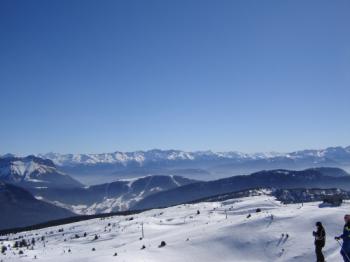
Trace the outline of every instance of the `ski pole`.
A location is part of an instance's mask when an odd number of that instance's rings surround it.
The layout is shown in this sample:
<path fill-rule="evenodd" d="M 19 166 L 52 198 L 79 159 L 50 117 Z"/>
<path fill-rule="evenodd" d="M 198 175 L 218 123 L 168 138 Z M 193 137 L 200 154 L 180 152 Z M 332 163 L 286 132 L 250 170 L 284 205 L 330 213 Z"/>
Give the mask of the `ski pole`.
<path fill-rule="evenodd" d="M 345 255 L 348 261 L 350 262 L 350 258 L 349 257 L 343 248 L 339 240 L 338 239 L 336 240 L 341 248 L 341 249 Z"/>

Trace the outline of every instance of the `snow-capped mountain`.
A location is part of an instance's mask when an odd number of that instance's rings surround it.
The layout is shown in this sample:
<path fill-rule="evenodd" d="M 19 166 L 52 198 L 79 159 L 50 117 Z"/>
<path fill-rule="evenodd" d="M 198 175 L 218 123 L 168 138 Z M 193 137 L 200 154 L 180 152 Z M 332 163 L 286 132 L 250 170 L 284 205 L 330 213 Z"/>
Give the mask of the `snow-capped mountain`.
<path fill-rule="evenodd" d="M 84 164 L 84 165 L 103 164 L 118 164 L 126 166 L 132 164 L 136 164 L 141 166 L 145 163 L 150 162 L 154 162 L 168 160 L 172 161 L 175 160 L 193 160 L 193 155 L 194 154 L 176 150 L 168 150 L 164 151 L 160 150 L 152 150 L 148 151 L 124 152 L 120 152 L 97 154 L 62 154 L 52 153 L 37 155 L 40 157 L 51 159 L 56 165 L 65 166 Z"/>
<path fill-rule="evenodd" d="M 348 147 L 331 147 L 319 150 L 305 150 L 288 153 L 278 153 L 274 152 L 264 153 L 254 153 L 250 154 L 233 151 L 227 152 L 199 151 L 189 152 L 178 150 L 160 150 L 156 149 L 147 151 L 123 152 L 118 152 L 98 154 L 61 154 L 55 153 L 39 154 L 38 156 L 43 158 L 50 159 L 57 165 L 62 166 L 76 165 L 83 164 L 87 165 L 100 164 L 113 164 L 117 163 L 125 166 L 131 164 L 137 164 L 141 166 L 150 163 L 165 161 L 190 161 L 209 160 L 230 159 L 240 161 L 266 159 L 286 158 L 291 159 L 301 159 L 312 158 L 321 162 L 327 159 L 338 161 L 342 160 L 346 161 L 350 161 L 350 146 Z"/>
<path fill-rule="evenodd" d="M 91 186 L 83 188 L 76 188 L 72 189 L 66 188 L 62 189 L 42 188 L 34 188 L 30 191 L 38 198 L 68 209 L 78 214 L 92 214 L 113 212 L 131 209 L 135 204 L 146 197 L 159 192 L 183 186 L 199 181 L 192 180 L 178 176 L 148 176 L 141 178 L 115 181 L 115 182 Z"/>
<path fill-rule="evenodd" d="M 201 262 L 217 261 L 224 262 L 304 262 L 315 261 L 314 240 L 312 233 L 315 229 L 315 221 L 322 221 L 327 233 L 327 239 L 324 251 L 326 261 L 342 261 L 339 244 L 332 238 L 341 234 L 343 227 L 343 216 L 348 213 L 350 206 L 349 202 L 345 202 L 342 206 L 329 208 L 320 206 L 321 202 L 313 202 L 301 204 L 282 204 L 272 196 L 263 192 L 259 195 L 214 202 L 205 202 L 175 206 L 159 210 L 151 210 L 137 214 L 125 216 L 113 216 L 102 219 L 98 218 L 89 220 L 3 236 L 2 244 L 8 248 L 1 256 L 4 261 L 33 261 L 33 259 L 50 262 L 117 261 L 133 262 L 137 261 L 170 262 L 186 261 Z M 13 248 L 16 242 L 23 238 L 30 243 L 32 238 L 36 240 L 33 249 L 25 247 Z"/>
<path fill-rule="evenodd" d="M 51 204 L 35 199 L 30 193 L 22 188 L 13 185 L 0 182 L 0 207 L 2 215 L 0 217 L 0 229 L 19 227 L 23 226 L 27 226 L 44 222 L 56 219 L 61 219 L 75 215 L 69 211 Z"/>
<path fill-rule="evenodd" d="M 228 152 L 198 151 L 190 152 L 178 150 L 156 150 L 129 152 L 119 152 L 100 154 L 63 154 L 51 153 L 39 155 L 39 157 L 46 158 L 52 160 L 60 170 L 77 178 L 87 184 L 97 184 L 96 175 L 105 181 L 110 182 L 120 178 L 144 176 L 145 175 L 178 175 L 201 180 L 210 180 L 235 175 L 247 174 L 261 170 L 282 169 L 287 169 L 300 170 L 313 167 L 321 167 L 325 166 L 334 167 L 338 167 L 350 170 L 350 147 L 331 147 L 326 149 L 314 150 L 305 150 L 288 153 L 258 153 L 250 154 L 232 151 Z M 195 173 L 187 172 L 194 169 Z"/>
<path fill-rule="evenodd" d="M 21 185 L 27 187 L 47 186 L 52 187 L 79 187 L 83 185 L 69 176 L 57 170 L 54 164 L 51 160 L 39 158 L 34 156 L 20 157 L 8 156 L 0 158 L 0 180 L 9 183 Z"/>

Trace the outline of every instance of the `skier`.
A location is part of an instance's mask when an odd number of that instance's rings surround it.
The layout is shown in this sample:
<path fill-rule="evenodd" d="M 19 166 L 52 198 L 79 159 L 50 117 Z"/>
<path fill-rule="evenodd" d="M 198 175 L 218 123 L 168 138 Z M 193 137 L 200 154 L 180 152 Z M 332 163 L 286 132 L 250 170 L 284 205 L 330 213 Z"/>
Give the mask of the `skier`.
<path fill-rule="evenodd" d="M 343 240 L 343 243 L 341 247 L 341 252 L 340 252 L 343 257 L 344 262 L 350 262 L 350 215 L 346 215 L 345 214 L 344 219 L 345 224 L 343 230 L 343 234 L 334 238 L 338 241 L 341 239 Z"/>
<path fill-rule="evenodd" d="M 323 226 L 321 222 L 317 221 L 319 222 L 316 222 L 317 231 L 313 231 L 313 235 L 315 238 L 315 243 L 314 241 L 315 247 L 315 251 L 317 259 L 317 262 L 323 262 L 325 261 L 324 256 L 322 252 L 322 249 L 325 245 L 326 234 Z"/>

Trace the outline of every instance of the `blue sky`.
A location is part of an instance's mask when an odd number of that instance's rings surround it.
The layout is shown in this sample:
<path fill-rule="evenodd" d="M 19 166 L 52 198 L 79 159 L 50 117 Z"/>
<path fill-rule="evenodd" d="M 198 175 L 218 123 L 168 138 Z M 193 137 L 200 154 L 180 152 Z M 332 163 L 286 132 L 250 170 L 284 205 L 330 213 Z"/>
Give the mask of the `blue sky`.
<path fill-rule="evenodd" d="M 277 0 L 207 1 L 197 0 L 82 1 L 26 1 L 6 0 L 0 2 L 0 117 L 0 154 L 9 152 L 24 154 L 54 151 L 65 153 L 111 152 L 116 150 L 129 151 L 156 148 L 194 150 L 238 150 L 246 152 L 265 151 L 284 151 L 340 145 L 350 145 L 350 0 Z"/>

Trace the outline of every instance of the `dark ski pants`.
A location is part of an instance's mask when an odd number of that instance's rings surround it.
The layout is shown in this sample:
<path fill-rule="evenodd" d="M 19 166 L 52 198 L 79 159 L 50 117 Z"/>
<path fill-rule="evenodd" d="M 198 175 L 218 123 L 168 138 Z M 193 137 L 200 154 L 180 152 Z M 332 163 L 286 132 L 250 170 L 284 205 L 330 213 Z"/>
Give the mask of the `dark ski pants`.
<path fill-rule="evenodd" d="M 322 252 L 322 250 L 323 246 L 320 245 L 316 245 L 315 247 L 315 251 L 317 259 L 317 262 L 323 262 L 325 261 L 324 256 Z"/>
<path fill-rule="evenodd" d="M 350 252 L 345 252 L 343 248 L 341 251 L 342 252 L 340 252 L 343 258 L 344 262 L 350 262 L 350 260 L 347 258 L 350 258 Z"/>

